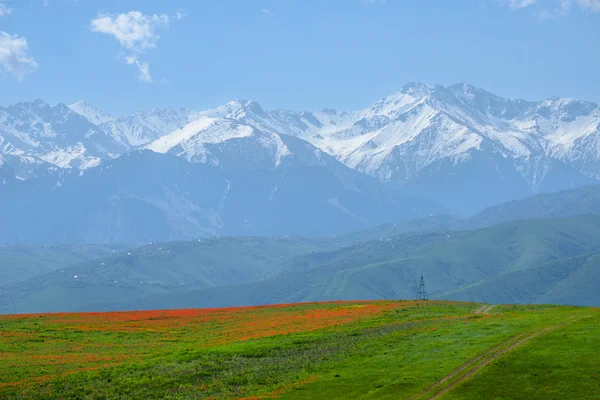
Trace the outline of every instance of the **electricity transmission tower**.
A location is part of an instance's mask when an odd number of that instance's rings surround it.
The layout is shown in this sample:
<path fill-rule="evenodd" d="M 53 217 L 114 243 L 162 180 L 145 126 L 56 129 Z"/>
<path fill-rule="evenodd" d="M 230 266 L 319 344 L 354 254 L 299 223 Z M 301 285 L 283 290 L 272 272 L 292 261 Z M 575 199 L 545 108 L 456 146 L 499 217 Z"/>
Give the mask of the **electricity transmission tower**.
<path fill-rule="evenodd" d="M 428 300 L 428 297 L 426 289 L 424 280 L 423 275 L 421 275 L 419 287 L 416 300 Z"/>

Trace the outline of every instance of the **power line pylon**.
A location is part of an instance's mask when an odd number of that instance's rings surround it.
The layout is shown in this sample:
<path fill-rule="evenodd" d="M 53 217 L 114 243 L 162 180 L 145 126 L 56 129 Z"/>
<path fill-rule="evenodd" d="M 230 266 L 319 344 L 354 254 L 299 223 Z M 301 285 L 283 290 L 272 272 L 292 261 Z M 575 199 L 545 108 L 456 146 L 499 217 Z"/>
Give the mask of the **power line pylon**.
<path fill-rule="evenodd" d="M 424 280 L 423 275 L 421 275 L 419 287 L 416 300 L 428 300 L 428 295 L 426 289 Z"/>

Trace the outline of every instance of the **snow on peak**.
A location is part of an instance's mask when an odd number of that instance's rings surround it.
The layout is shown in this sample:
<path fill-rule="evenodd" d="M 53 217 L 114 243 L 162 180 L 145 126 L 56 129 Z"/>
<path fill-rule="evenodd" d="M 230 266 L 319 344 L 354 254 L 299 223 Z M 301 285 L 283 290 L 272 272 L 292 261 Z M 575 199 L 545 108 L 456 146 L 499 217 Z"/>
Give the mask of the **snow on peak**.
<path fill-rule="evenodd" d="M 223 118 L 228 116 L 234 113 L 243 108 L 243 106 L 248 102 L 245 100 L 234 100 L 218 107 L 211 109 L 203 111 L 192 113 L 193 120 L 202 117 L 219 118 Z"/>
<path fill-rule="evenodd" d="M 405 85 L 401 90 L 401 92 L 409 95 L 415 98 L 420 98 L 424 97 L 428 95 L 432 92 L 434 88 L 420 82 L 412 82 Z"/>
<path fill-rule="evenodd" d="M 419 102 L 422 98 L 423 92 L 417 91 L 409 91 L 411 94 L 400 91 L 382 99 L 370 106 L 358 112 L 361 118 L 370 118 L 376 116 L 385 116 L 391 118 L 393 118 L 405 111 L 413 105 Z"/>
<path fill-rule="evenodd" d="M 281 163 L 283 158 L 292 155 L 292 154 L 279 135 L 272 133 L 273 134 L 261 136 L 259 140 L 262 145 L 267 148 L 271 149 L 274 153 L 274 164 L 277 168 Z"/>
<path fill-rule="evenodd" d="M 32 150 L 38 158 L 42 154 L 52 164 L 62 166 L 73 165 L 81 159 L 83 165 L 92 165 L 104 156 L 95 143 L 108 143 L 108 137 L 122 146 L 111 153 L 110 158 L 143 147 L 160 153 L 172 152 L 190 160 L 205 160 L 216 148 L 248 152 L 249 157 L 258 157 L 263 148 L 269 149 L 277 166 L 290 152 L 285 135 L 300 138 L 352 167 L 380 178 L 390 179 L 390 174 L 413 174 L 429 164 L 445 159 L 455 163 L 467 160 L 475 150 L 494 149 L 506 157 L 521 159 L 547 157 L 580 164 L 588 175 L 600 169 L 600 109 L 597 104 L 568 98 L 552 98 L 538 102 L 505 99 L 466 83 L 432 87 L 417 81 L 406 85 L 400 90 L 360 110 L 339 113 L 331 109 L 309 112 L 297 112 L 285 110 L 264 110 L 257 101 L 236 100 L 208 110 L 195 112 L 179 109 L 158 109 L 115 118 L 82 101 L 66 107 L 60 105 L 52 107 L 41 101 L 23 103 L 0 109 L 0 127 L 5 129 L 0 138 L 0 152 Z M 64 126 L 72 127 L 67 137 L 53 130 L 53 123 L 67 133 Z M 233 139 L 253 137 L 220 146 L 214 146 Z M 82 115 L 96 127 L 92 126 L 69 111 Z M 92 154 L 74 144 L 82 141 Z M 16 126 L 28 128 L 26 133 L 16 131 Z M 51 142 L 52 146 L 37 151 Z M 61 125 L 70 118 L 69 124 Z"/>
<path fill-rule="evenodd" d="M 162 137 L 147 145 L 146 148 L 155 152 L 162 153 L 166 153 L 173 148 L 188 140 L 211 125 L 215 120 L 217 119 L 203 116 L 179 129 L 174 131 L 169 134 Z"/>
<path fill-rule="evenodd" d="M 72 111 L 84 117 L 94 125 L 99 125 L 113 120 L 115 118 L 105 113 L 94 106 L 84 101 L 79 101 L 68 106 Z"/>
<path fill-rule="evenodd" d="M 250 100 L 243 104 L 243 108 L 244 112 L 248 114 L 252 114 L 255 116 L 262 118 L 266 118 L 268 116 L 267 115 L 264 110 L 259 103 L 253 100 Z"/>

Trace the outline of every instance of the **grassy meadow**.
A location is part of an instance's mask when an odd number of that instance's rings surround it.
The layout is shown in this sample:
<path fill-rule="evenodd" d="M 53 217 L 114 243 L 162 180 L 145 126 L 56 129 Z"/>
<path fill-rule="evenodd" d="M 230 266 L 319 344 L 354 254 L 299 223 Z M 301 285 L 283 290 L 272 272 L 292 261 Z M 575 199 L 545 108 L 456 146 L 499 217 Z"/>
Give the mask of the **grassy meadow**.
<path fill-rule="evenodd" d="M 521 398 L 525 399 L 600 398 L 600 356 L 597 351 L 600 340 L 600 311 L 594 308 L 534 305 L 489 305 L 443 301 L 374 301 L 359 302 L 306 303 L 258 307 L 103 313 L 79 313 L 0 316 L 0 398 L 13 399 L 85 399 L 148 399 L 153 398 L 188 399 L 319 399 L 390 399 Z"/>

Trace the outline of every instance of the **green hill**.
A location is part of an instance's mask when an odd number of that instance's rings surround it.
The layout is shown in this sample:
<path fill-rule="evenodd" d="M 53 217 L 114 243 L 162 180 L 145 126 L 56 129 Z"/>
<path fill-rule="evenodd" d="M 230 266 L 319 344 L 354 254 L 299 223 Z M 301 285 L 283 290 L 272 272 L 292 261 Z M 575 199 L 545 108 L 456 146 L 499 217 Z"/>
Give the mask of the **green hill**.
<path fill-rule="evenodd" d="M 600 285 L 600 252 L 593 253 L 541 264 L 529 269 L 503 272 L 484 280 L 448 293 L 439 296 L 450 299 L 476 298 L 482 301 L 499 303 L 504 302 L 562 304 L 598 305 L 599 299 L 598 289 Z"/>
<path fill-rule="evenodd" d="M 595 185 L 556 192 L 539 194 L 522 199 L 500 204 L 486 209 L 471 218 L 467 219 L 467 223 L 471 226 L 489 226 L 506 222 L 524 219 L 552 218 L 567 217 L 591 214 L 600 214 L 600 185 Z"/>
<path fill-rule="evenodd" d="M 65 245 L 45 246 L 23 245 L 12 245 L 10 246 L 0 246 L 0 286 L 8 285 L 31 278 L 38 275 L 50 272 L 73 264 L 85 262 L 109 256 L 113 251 L 122 251 L 125 246 L 115 245 L 108 246 L 98 245 Z"/>
<path fill-rule="evenodd" d="M 425 275 L 429 294 L 434 298 L 449 298 L 466 301 L 511 302 L 545 302 L 551 299 L 559 303 L 600 305 L 600 292 L 593 290 L 593 283 L 598 275 L 597 258 L 592 257 L 581 266 L 573 261 L 591 253 L 600 251 L 600 215 L 560 219 L 519 221 L 473 231 L 401 236 L 373 241 L 333 251 L 300 256 L 280 269 L 280 273 L 269 279 L 246 284 L 146 297 L 140 301 L 105 306 L 125 309 L 229 306 L 289 302 L 346 299 L 373 299 L 414 298 L 421 273 Z M 528 282 L 535 285 L 537 291 L 525 292 L 522 285 L 514 282 Z M 486 285 L 495 286 L 496 290 L 488 290 Z"/>
<path fill-rule="evenodd" d="M 372 301 L 364 302 L 307 303 L 245 308 L 165 310 L 107 313 L 54 314 L 0 316 L 0 398 L 5 399 L 268 399 L 488 399 L 596 399 L 600 393 L 598 375 L 600 360 L 597 346 L 600 335 L 600 310 L 596 308 L 537 305 L 491 305 L 442 301 Z"/>
<path fill-rule="evenodd" d="M 333 240 L 309 239 L 297 237 L 279 238 L 214 238 L 188 242 L 177 242 L 148 245 L 117 253 L 110 257 L 72 265 L 7 286 L 5 293 L 0 293 L 0 303 L 4 312 L 42 312 L 90 309 L 100 309 L 104 304 L 131 301 L 149 296 L 209 287 L 226 286 L 254 281 L 273 273 L 283 261 L 298 255 L 338 247 L 340 242 Z"/>
<path fill-rule="evenodd" d="M 0 247 L 0 313 L 24 312 L 251 305 L 278 302 L 317 300 L 412 298 L 416 292 L 417 278 L 424 273 L 430 294 L 437 298 L 497 302 L 554 302 L 565 304 L 599 305 L 600 299 L 590 282 L 597 281 L 597 257 L 590 257 L 599 251 L 600 185 L 535 196 L 491 208 L 467 220 L 458 220 L 452 217 L 434 216 L 321 238 L 213 238 L 200 241 L 153 244 L 114 254 L 102 246 Z M 554 216 L 580 214 L 587 211 L 592 214 L 562 218 L 549 218 Z M 492 224 L 525 216 L 532 219 Z"/>
<path fill-rule="evenodd" d="M 594 214 L 600 214 L 600 184 L 552 193 L 544 193 L 490 207 L 466 219 L 460 219 L 443 215 L 434 215 L 417 219 L 388 224 L 384 224 L 336 236 L 340 239 L 345 239 L 358 242 L 390 237 L 399 235 L 416 233 L 457 231 L 479 229 L 513 221 L 532 219 L 543 219 L 560 218 Z"/>

